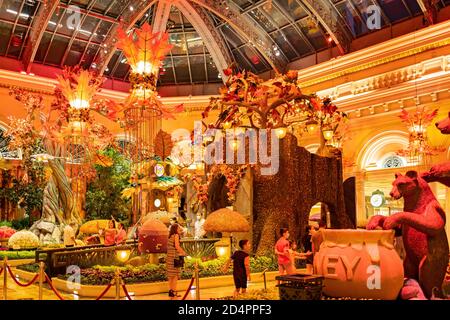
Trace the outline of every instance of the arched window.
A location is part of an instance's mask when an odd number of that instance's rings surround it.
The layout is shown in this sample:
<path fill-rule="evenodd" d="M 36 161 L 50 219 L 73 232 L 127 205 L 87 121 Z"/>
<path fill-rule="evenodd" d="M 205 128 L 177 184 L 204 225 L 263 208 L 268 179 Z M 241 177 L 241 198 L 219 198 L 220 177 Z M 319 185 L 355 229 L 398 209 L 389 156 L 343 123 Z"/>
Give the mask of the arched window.
<path fill-rule="evenodd" d="M 382 167 L 385 168 L 394 168 L 403 167 L 404 165 L 403 159 L 398 156 L 394 155 L 392 156 L 390 156 L 384 160 Z"/>
<path fill-rule="evenodd" d="M 397 156 L 397 151 L 407 148 L 409 141 L 408 133 L 396 130 L 385 131 L 374 136 L 369 140 L 365 144 L 361 150 L 357 158 L 358 167 L 364 170 L 377 170 L 385 168 L 390 168 L 393 164 L 407 166 L 408 162 L 404 158 Z M 392 159 L 388 164 L 390 167 L 385 166 L 386 161 L 393 156 L 399 157 L 396 160 Z M 399 158 L 401 162 L 397 161 Z"/>

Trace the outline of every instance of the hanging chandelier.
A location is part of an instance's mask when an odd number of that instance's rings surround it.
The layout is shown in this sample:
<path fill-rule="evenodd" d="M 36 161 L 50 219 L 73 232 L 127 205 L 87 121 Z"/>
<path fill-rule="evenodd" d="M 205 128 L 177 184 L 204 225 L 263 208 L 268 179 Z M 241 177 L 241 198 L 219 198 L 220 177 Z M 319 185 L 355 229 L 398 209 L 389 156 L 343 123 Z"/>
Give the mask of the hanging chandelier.
<path fill-rule="evenodd" d="M 154 154 L 154 150 L 153 141 L 159 129 L 159 120 L 164 119 L 174 119 L 173 114 L 183 111 L 183 106 L 167 107 L 163 105 L 159 98 L 156 87 L 160 68 L 164 59 L 173 46 L 168 41 L 168 34 L 160 32 L 153 33 L 150 25 L 146 23 L 139 29 L 135 29 L 128 34 L 123 30 L 119 28 L 118 35 L 118 46 L 123 52 L 131 69 L 129 78 L 131 86 L 130 94 L 122 106 L 123 113 L 122 126 L 124 127 L 127 140 L 131 142 L 131 146 L 127 150 L 131 159 L 135 163 L 141 163 L 152 158 Z"/>
<path fill-rule="evenodd" d="M 65 68 L 61 75 L 57 76 L 58 84 L 55 89 L 56 103 L 55 108 L 57 107 L 62 110 L 68 124 L 62 128 L 62 139 L 64 143 L 64 156 L 69 162 L 81 164 L 96 161 L 92 158 L 97 155 L 97 151 L 102 149 L 111 142 L 111 135 L 107 129 L 102 125 L 95 122 L 91 112 L 93 110 L 98 111 L 100 105 L 103 105 L 103 101 L 94 96 L 100 91 L 103 80 L 97 73 L 82 69 L 78 67 L 72 68 Z"/>
<path fill-rule="evenodd" d="M 432 124 L 433 120 L 437 116 L 438 109 L 435 109 L 429 112 L 426 107 L 417 105 L 414 112 L 409 112 L 403 108 L 399 116 L 402 122 L 406 124 L 409 134 L 409 144 L 407 148 L 397 152 L 397 154 L 408 158 L 410 162 L 417 165 L 421 163 L 426 164 L 428 157 L 433 156 L 445 150 L 443 148 L 432 146 L 429 143 L 427 132 L 427 128 Z"/>
<path fill-rule="evenodd" d="M 183 106 L 168 107 L 163 105 L 160 100 L 156 88 L 159 72 L 164 59 L 173 46 L 168 42 L 169 34 L 160 32 L 153 33 L 150 25 L 146 23 L 139 29 L 135 29 L 128 34 L 123 30 L 119 28 L 118 37 L 118 46 L 123 52 L 131 68 L 129 79 L 131 85 L 130 94 L 122 106 L 123 116 L 121 123 L 125 131 L 126 140 L 130 142 L 125 151 L 132 163 L 132 176 L 131 181 L 132 185 L 137 191 L 132 200 L 132 211 L 133 222 L 137 222 L 137 217 L 149 211 L 153 202 L 152 181 L 155 176 L 155 139 L 161 127 L 161 119 L 175 119 L 174 114 L 183 111 Z"/>
<path fill-rule="evenodd" d="M 95 94 L 99 91 L 103 81 L 103 79 L 92 72 L 78 68 L 65 68 L 62 73 L 62 74 L 57 77 L 58 83 L 56 90 L 57 98 L 59 94 L 59 102 L 66 105 L 67 109 L 67 120 L 69 124 L 70 136 L 78 136 L 83 134 L 86 129 L 86 125 L 90 119 L 90 109 L 94 99 Z"/>

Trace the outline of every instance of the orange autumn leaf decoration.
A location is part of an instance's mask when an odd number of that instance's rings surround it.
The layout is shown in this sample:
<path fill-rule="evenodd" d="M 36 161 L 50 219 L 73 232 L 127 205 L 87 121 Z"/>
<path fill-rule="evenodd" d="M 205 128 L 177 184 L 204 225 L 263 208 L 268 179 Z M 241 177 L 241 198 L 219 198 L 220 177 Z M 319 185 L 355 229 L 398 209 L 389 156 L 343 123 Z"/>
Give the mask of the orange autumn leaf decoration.
<path fill-rule="evenodd" d="M 139 64 L 147 65 L 151 66 L 153 72 L 157 71 L 161 62 L 173 47 L 168 41 L 169 37 L 168 33 L 157 32 L 153 33 L 151 26 L 146 22 L 141 28 L 135 30 L 128 35 L 123 29 L 119 28 L 118 33 L 118 47 L 122 50 L 134 72 L 137 72 Z"/>
<path fill-rule="evenodd" d="M 160 130 L 157 134 L 155 138 L 154 145 L 155 155 L 160 157 L 163 160 L 170 156 L 172 150 L 174 145 L 172 139 L 171 135 L 164 131 Z"/>
<path fill-rule="evenodd" d="M 62 75 L 56 76 L 59 83 L 58 87 L 63 95 L 67 100 L 69 102 L 79 99 L 80 100 L 90 101 L 100 89 L 103 82 L 103 79 L 99 77 L 96 77 L 91 71 L 81 69 L 73 71 L 68 69 L 63 71 Z"/>

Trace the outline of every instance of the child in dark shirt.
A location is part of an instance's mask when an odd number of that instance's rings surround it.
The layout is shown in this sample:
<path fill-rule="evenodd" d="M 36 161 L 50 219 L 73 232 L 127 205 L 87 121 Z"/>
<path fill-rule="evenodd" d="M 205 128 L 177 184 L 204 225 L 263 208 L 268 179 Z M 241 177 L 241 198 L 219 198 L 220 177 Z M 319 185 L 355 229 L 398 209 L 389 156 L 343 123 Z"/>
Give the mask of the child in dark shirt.
<path fill-rule="evenodd" d="M 230 264 L 231 260 L 233 260 L 233 275 L 235 286 L 235 290 L 234 295 L 235 297 L 241 293 L 245 293 L 247 288 L 247 281 L 250 281 L 250 267 L 249 256 L 250 244 L 249 240 L 239 240 L 239 246 L 241 250 L 236 251 L 226 263 L 224 267 L 224 271 L 226 272 Z"/>

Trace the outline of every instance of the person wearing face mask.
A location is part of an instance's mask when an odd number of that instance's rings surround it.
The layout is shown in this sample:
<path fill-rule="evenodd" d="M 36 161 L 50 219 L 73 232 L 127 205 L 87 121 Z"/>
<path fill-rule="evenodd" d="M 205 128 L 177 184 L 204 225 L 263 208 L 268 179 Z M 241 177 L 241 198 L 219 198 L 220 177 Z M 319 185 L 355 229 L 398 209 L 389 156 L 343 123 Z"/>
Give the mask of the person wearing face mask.
<path fill-rule="evenodd" d="M 205 220 L 199 212 L 197 215 L 197 218 L 194 224 L 194 238 L 196 239 L 200 239 L 204 237 L 206 233 L 203 227 Z"/>

